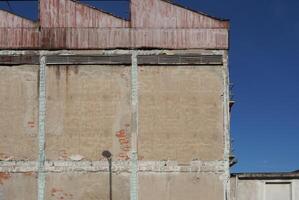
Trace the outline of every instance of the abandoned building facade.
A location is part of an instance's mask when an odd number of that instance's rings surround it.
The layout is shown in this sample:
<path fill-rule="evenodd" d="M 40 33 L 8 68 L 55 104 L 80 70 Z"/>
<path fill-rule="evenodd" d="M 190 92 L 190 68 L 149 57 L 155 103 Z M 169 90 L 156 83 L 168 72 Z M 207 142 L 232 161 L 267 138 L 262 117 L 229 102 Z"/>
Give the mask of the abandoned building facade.
<path fill-rule="evenodd" d="M 0 9 L 0 188 L 0 200 L 77 200 L 108 199 L 111 194 L 114 200 L 184 200 L 206 199 L 211 200 L 227 200 L 230 196 L 230 178 L 229 167 L 230 147 L 229 126 L 230 122 L 229 103 L 228 40 L 229 22 L 161 0 L 130 0 L 130 19 L 126 20 L 73 0 L 39 0 L 39 20 L 34 22 Z M 112 180 L 109 182 L 109 163 L 101 152 L 108 151 L 112 154 L 111 161 Z"/>

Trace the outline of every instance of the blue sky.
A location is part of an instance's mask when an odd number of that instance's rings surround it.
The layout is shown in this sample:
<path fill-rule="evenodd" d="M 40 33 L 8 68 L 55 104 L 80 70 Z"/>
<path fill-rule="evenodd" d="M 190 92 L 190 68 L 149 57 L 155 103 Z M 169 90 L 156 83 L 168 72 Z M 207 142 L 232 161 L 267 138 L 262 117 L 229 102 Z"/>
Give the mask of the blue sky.
<path fill-rule="evenodd" d="M 234 151 L 239 161 L 232 171 L 237 172 L 291 171 L 299 169 L 299 13 L 299 0 L 231 0 L 227 1 L 213 0 L 175 0 L 175 2 L 199 11 L 231 20 L 230 43 L 230 71 L 231 81 L 234 85 L 233 93 L 236 104 L 233 109 L 231 127 Z M 94 1 L 89 3 L 121 16 L 128 17 L 128 2 L 98 2 Z M 14 12 L 32 19 L 36 18 L 38 10 L 34 7 L 35 2 L 10 2 L 11 6 Z M 7 8 L 6 2 L 0 2 L 0 8 Z"/>

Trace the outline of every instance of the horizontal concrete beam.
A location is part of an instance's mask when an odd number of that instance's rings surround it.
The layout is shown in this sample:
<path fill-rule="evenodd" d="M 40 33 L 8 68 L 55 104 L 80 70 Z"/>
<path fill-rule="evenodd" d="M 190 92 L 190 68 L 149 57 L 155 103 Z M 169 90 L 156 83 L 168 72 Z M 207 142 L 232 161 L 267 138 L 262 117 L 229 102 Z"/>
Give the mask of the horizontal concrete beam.
<path fill-rule="evenodd" d="M 138 56 L 145 55 L 161 55 L 159 54 L 168 55 L 173 55 L 178 54 L 182 55 L 187 54 L 211 55 L 223 55 L 228 51 L 226 50 L 212 50 L 204 49 L 206 50 L 198 49 L 181 50 L 163 49 L 152 49 L 154 50 L 146 49 L 133 50 L 119 49 L 113 49 L 111 50 L 52 50 L 0 50 L 0 55 L 11 55 L 9 56 L 16 55 L 14 56 L 21 55 L 30 55 L 28 56 L 37 55 L 43 55 L 47 56 L 52 55 L 62 55 L 60 56 L 66 55 L 64 56 L 79 55 L 91 56 L 102 55 L 125 55 L 130 54 L 130 56 L 133 52 L 137 52 Z"/>
<path fill-rule="evenodd" d="M 189 54 L 185 54 L 183 55 L 177 54 L 173 55 L 144 55 L 138 56 L 138 64 L 141 65 L 222 65 L 222 55 L 211 55 Z M 92 55 L 51 55 L 47 56 L 47 64 L 54 65 L 110 65 L 127 65 L 131 64 L 131 55 L 102 55 L 98 56 Z M 35 65 L 39 64 L 39 55 L 0 55 L 0 65 L 16 65 L 33 64 Z"/>
<path fill-rule="evenodd" d="M 188 165 L 178 165 L 176 161 L 138 161 L 138 171 L 141 172 L 206 172 L 223 173 L 225 169 L 225 161 L 193 161 Z M 45 161 L 45 172 L 108 172 L 109 170 L 108 161 Z M 38 161 L 0 161 L 0 172 L 20 173 L 29 172 L 38 172 Z M 130 172 L 130 161 L 112 161 L 112 170 L 115 172 Z"/>

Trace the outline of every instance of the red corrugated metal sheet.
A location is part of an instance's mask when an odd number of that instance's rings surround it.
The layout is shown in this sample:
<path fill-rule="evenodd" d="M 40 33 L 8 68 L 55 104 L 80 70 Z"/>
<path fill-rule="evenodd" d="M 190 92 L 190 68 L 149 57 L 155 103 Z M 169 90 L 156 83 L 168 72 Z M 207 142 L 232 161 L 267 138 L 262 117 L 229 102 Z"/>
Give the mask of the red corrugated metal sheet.
<path fill-rule="evenodd" d="M 39 38 L 40 34 L 36 23 L 27 19 L 21 17 L 13 14 L 9 12 L 2 10 L 0 10 L 0 48 L 3 49 L 9 49 L 38 48 L 40 47 Z"/>
<path fill-rule="evenodd" d="M 228 30 L 224 29 L 138 29 L 132 33 L 132 38 L 134 42 L 134 46 L 139 48 L 144 47 L 158 48 L 181 49 L 195 49 L 199 48 L 208 49 L 226 49 L 228 46 L 228 39 L 227 41 Z"/>
<path fill-rule="evenodd" d="M 4 10 L 0 10 L 0 28 L 22 28 L 26 27 L 27 28 L 35 28 L 37 24 L 32 21 L 16 15 Z"/>
<path fill-rule="evenodd" d="M 42 27 L 61 27 L 84 28 L 116 28 L 114 27 L 120 28 L 129 27 L 129 21 L 119 18 L 92 7 L 70 0 L 40 0 L 40 22 Z"/>
<path fill-rule="evenodd" d="M 228 49 L 228 22 L 224 20 L 220 20 L 203 14 L 188 10 L 179 6 L 160 0 L 131 0 L 131 22 L 102 11 L 71 0 L 40 0 L 40 26 L 38 30 L 35 23 L 4 11 L 0 11 L 0 30 L 1 28 L 0 45 L 1 49 L 22 49 L 26 48 L 47 49 L 101 49 L 124 48 L 156 48 L 179 49 Z"/>
<path fill-rule="evenodd" d="M 227 28 L 228 24 L 227 20 L 216 19 L 215 17 L 208 16 L 204 14 L 189 10 L 177 5 L 161 0 L 131 0 L 131 22 L 133 27 L 145 28 Z"/>

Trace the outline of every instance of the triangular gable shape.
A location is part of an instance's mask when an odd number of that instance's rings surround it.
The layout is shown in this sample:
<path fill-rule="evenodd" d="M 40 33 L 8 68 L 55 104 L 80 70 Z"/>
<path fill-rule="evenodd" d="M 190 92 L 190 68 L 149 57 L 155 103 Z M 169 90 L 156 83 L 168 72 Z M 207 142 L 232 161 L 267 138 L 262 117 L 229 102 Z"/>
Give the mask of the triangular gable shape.
<path fill-rule="evenodd" d="M 190 10 L 163 0 L 131 0 L 131 19 L 132 27 L 147 28 L 228 28 L 228 21 L 224 20 L 220 20 L 210 16 L 197 12 Z"/>
<path fill-rule="evenodd" d="M 36 23 L 30 20 L 17 15 L 12 13 L 5 10 L 1 10 L 0 8 L 0 27 L 2 28 L 6 27 L 4 28 L 32 28 L 36 27 Z"/>
<path fill-rule="evenodd" d="M 72 0 L 40 0 L 40 22 L 42 27 L 61 27 L 84 28 L 113 28 L 118 27 L 123 28 L 129 26 L 129 22 L 123 19 L 119 18 L 95 8 Z"/>
<path fill-rule="evenodd" d="M 7 11 L 1 10 L 0 11 L 0 49 L 16 49 L 35 48 L 39 48 L 40 44 L 38 27 L 38 23 L 32 21 L 14 14 Z"/>

